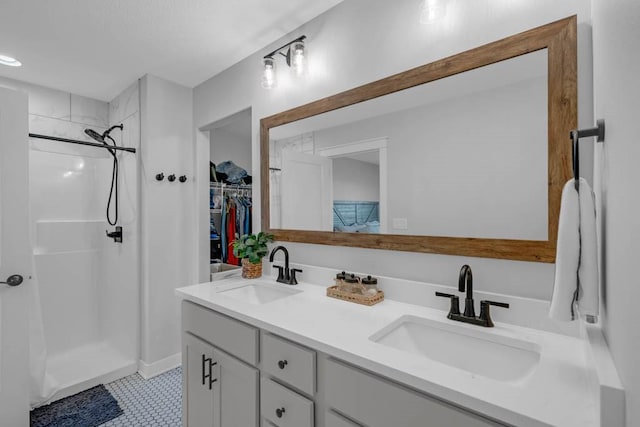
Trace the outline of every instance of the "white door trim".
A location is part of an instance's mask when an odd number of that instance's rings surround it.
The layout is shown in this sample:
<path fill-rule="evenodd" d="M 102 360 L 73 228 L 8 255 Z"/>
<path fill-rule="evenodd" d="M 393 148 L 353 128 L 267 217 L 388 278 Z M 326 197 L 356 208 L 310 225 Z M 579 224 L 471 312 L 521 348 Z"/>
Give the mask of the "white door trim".
<path fill-rule="evenodd" d="M 387 148 L 389 137 L 379 137 L 377 138 L 367 139 L 329 147 L 317 150 L 317 154 L 323 156 L 332 158 L 341 157 L 345 155 L 373 151 L 378 151 L 379 159 L 379 183 L 380 187 L 379 204 L 380 234 L 387 233 L 388 197 L 388 186 L 387 182 L 388 172 Z"/>

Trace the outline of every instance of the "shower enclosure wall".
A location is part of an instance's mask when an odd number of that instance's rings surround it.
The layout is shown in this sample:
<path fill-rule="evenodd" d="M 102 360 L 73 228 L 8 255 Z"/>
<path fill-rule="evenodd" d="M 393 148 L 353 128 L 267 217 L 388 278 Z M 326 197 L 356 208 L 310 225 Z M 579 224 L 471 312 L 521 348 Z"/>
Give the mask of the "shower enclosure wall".
<path fill-rule="evenodd" d="M 32 405 L 36 406 L 137 371 L 139 322 L 138 223 L 138 166 L 136 154 L 119 152 L 119 225 L 123 227 L 123 243 L 116 243 L 106 236 L 106 231 L 114 231 L 105 218 L 112 172 L 112 155 L 104 149 L 30 138 L 30 200 L 34 262 L 37 287 L 32 306 L 31 363 L 32 385 Z M 49 115 L 34 114 L 30 106 L 30 132 L 73 139 L 90 140 L 83 132 L 86 127 L 101 133 L 112 124 L 124 123 L 124 130 L 110 134 L 120 146 L 137 148 L 140 140 L 138 91 L 137 83 L 110 104 L 54 91 L 30 92 L 30 101 L 35 109 L 49 103 L 44 112 Z M 65 99 L 69 102 L 66 116 L 55 113 Z"/>

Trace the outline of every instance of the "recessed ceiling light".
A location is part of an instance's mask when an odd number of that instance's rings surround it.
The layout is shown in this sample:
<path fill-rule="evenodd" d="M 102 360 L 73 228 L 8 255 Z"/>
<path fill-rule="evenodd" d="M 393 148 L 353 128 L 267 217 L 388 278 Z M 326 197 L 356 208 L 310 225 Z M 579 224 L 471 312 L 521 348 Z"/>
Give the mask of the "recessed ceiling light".
<path fill-rule="evenodd" d="M 22 63 L 16 59 L 12 57 L 0 54 L 0 64 L 15 67 L 19 67 L 23 64 Z"/>

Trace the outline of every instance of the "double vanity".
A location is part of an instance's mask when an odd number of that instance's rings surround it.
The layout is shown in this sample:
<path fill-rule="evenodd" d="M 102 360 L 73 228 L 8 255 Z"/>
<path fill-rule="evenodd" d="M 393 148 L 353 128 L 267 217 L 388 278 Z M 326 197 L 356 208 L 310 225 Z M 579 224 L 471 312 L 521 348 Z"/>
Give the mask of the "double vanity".
<path fill-rule="evenodd" d="M 497 426 L 600 426 L 600 386 L 589 343 L 574 332 L 550 331 L 546 319 L 535 319 L 544 302 L 503 296 L 513 308 L 495 314 L 495 327 L 488 328 L 447 319 L 448 301 L 435 296 L 435 291 L 447 290 L 444 286 L 420 284 L 431 297 L 422 306 L 388 299 L 372 308 L 326 297 L 326 288 L 331 280 L 330 270 L 304 265 L 304 277 L 319 278 L 317 285 L 304 281 L 295 286 L 278 283 L 269 276 L 247 281 L 238 277 L 181 288 L 175 292 L 183 299 L 184 426 L 354 427 Z M 412 286 L 381 278 L 382 287 Z M 502 320 L 519 317 L 517 310 L 530 319 L 507 323 Z"/>
<path fill-rule="evenodd" d="M 549 302 L 477 291 L 473 302 L 470 269 L 461 276 L 460 295 L 447 286 L 383 277 L 377 278 L 385 300 L 373 306 L 363 306 L 325 296 L 338 270 L 298 265 L 291 271 L 287 265 L 257 281 L 234 278 L 177 289 L 183 305 L 184 426 L 261 427 L 418 427 L 515 426 L 618 427 L 624 425 L 624 394 L 599 327 L 581 322 L 557 323 L 548 319 Z M 261 231 L 273 234 L 276 241 L 548 263 L 555 262 L 562 186 L 572 177 L 569 132 L 577 127 L 577 16 L 572 16 L 260 119 Z M 331 172 L 363 154 L 378 171 L 345 181 L 342 174 Z M 428 278 L 438 263 L 426 257 L 428 267 L 416 266 Z M 340 208 L 353 203 L 354 218 Z M 360 219 L 358 208 L 364 200 L 368 207 Z M 357 182 L 361 191 L 343 192 Z M 341 269 L 349 265 L 349 259 L 340 259 Z"/>

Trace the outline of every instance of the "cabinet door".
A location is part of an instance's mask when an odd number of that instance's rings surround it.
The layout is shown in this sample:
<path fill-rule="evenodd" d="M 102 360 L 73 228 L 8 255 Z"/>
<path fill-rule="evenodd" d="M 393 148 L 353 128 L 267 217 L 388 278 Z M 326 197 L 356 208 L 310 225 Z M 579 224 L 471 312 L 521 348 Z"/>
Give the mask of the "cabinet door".
<path fill-rule="evenodd" d="M 214 349 L 214 359 L 217 363 L 214 370 L 219 387 L 219 400 L 215 403 L 219 410 L 218 417 L 220 422 L 219 427 L 258 427 L 258 388 L 259 374 L 257 369 L 243 363 L 222 351 Z"/>
<path fill-rule="evenodd" d="M 214 373 L 215 369 L 214 351 L 212 346 L 190 334 L 183 332 L 183 423 L 185 427 L 219 427 L 219 423 L 214 422 L 215 418 L 214 405 L 217 389 Z"/>

